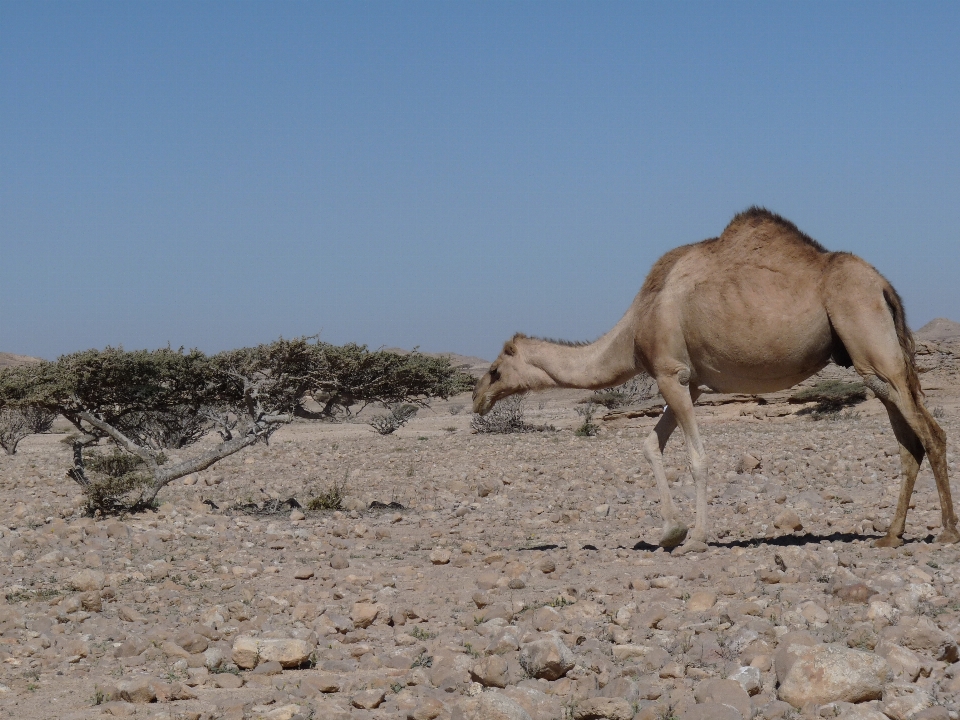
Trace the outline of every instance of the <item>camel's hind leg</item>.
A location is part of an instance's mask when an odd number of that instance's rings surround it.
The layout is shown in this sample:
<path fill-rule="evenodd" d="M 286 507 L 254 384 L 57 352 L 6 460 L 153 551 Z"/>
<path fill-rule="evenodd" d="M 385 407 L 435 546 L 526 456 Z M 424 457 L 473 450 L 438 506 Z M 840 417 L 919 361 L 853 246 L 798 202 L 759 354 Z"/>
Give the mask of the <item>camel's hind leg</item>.
<path fill-rule="evenodd" d="M 895 435 L 899 443 L 903 478 L 895 514 L 886 536 L 876 542 L 877 546 L 899 546 L 902 542 L 907 514 L 917 475 L 925 454 L 928 455 L 935 478 L 941 505 L 943 530 L 939 538 L 939 542 L 957 542 L 960 538 L 947 472 L 945 433 L 919 400 L 914 399 L 905 387 L 891 393 L 891 386 L 896 387 L 897 383 L 885 382 L 875 375 L 866 375 L 864 380 L 886 407 Z"/>
<path fill-rule="evenodd" d="M 661 511 L 664 521 L 663 533 L 659 544 L 668 549 L 681 544 L 687 536 L 688 528 L 680 519 L 672 499 L 662 460 L 663 449 L 679 422 L 684 432 L 693 475 L 697 485 L 697 507 L 696 522 L 692 540 L 705 542 L 707 537 L 706 528 L 706 482 L 705 455 L 693 415 L 693 403 L 699 395 L 699 389 L 681 384 L 675 376 L 657 378 L 658 385 L 668 407 L 644 443 L 644 452 L 652 467 L 661 496 Z"/>
<path fill-rule="evenodd" d="M 918 380 L 911 356 L 912 344 L 899 300 L 892 288 L 871 267 L 851 256 L 842 256 L 831 268 L 824 286 L 825 302 L 830 321 L 859 374 L 885 405 L 900 447 L 903 477 L 897 508 L 888 532 L 877 544 L 884 546 L 896 546 L 902 543 L 907 511 L 920 465 L 925 455 L 929 458 L 941 502 L 943 530 L 939 538 L 941 542 L 956 542 L 960 540 L 947 471 L 945 433 L 921 402 Z"/>

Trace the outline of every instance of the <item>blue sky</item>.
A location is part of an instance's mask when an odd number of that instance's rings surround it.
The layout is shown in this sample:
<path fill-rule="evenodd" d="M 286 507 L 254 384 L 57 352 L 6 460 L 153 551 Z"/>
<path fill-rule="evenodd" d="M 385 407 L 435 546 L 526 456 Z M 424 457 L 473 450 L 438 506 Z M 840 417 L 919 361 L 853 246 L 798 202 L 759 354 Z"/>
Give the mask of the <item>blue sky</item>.
<path fill-rule="evenodd" d="M 853 250 L 871 262 L 899 288 L 914 328 L 939 315 L 960 320 L 960 11 L 958 3 L 561 3 L 425 3 L 0 2 L 0 350 L 46 357 L 108 344 L 134 348 L 174 345 L 218 350 L 320 331 L 325 340 L 492 356 L 513 332 L 591 340 L 619 320 L 655 259 L 671 247 L 718 234 L 736 212 L 757 203 L 781 213 L 831 249 Z"/>

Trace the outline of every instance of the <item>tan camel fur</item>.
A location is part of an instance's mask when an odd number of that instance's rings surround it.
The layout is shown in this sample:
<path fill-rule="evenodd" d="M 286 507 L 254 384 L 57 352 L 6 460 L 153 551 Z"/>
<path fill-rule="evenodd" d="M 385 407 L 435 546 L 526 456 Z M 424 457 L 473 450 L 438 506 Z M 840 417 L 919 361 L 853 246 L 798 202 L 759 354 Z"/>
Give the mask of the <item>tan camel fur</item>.
<path fill-rule="evenodd" d="M 667 407 L 643 445 L 660 492 L 664 525 L 660 545 L 669 548 L 681 544 L 688 535 L 672 500 L 662 461 L 663 448 L 678 424 L 683 430 L 696 490 L 696 524 L 689 540 L 705 543 L 708 537 L 705 454 L 694 416 L 694 404 L 703 386 L 725 393 L 764 393 L 787 389 L 822 369 L 831 360 L 854 368 L 886 407 L 900 450 L 903 478 L 898 504 L 887 535 L 876 542 L 880 546 L 900 546 L 915 480 L 925 453 L 929 456 L 943 510 L 940 542 L 960 541 L 947 473 L 945 433 L 924 406 L 913 357 L 914 347 L 899 296 L 887 280 L 865 261 L 847 252 L 829 252 L 786 220 L 760 207 L 737 214 L 719 237 L 676 248 L 658 259 L 626 314 L 609 332 L 590 344 L 571 344 L 515 335 L 474 389 L 474 411 L 485 415 L 498 400 L 514 394 L 554 387 L 596 389 L 614 386 L 645 370 L 656 380 Z"/>

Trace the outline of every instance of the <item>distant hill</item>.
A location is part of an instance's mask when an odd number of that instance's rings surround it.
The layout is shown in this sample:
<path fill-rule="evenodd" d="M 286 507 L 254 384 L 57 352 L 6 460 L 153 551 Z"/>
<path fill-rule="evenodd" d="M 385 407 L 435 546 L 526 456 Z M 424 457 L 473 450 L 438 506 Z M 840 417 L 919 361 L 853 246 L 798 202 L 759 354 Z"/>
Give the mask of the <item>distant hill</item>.
<path fill-rule="evenodd" d="M 925 325 L 914 334 L 919 340 L 936 341 L 955 340 L 960 339 L 960 323 L 944 318 L 936 318 Z"/>
<path fill-rule="evenodd" d="M 0 352 L 0 369 L 22 365 L 34 364 L 42 362 L 44 361 L 40 358 Z"/>

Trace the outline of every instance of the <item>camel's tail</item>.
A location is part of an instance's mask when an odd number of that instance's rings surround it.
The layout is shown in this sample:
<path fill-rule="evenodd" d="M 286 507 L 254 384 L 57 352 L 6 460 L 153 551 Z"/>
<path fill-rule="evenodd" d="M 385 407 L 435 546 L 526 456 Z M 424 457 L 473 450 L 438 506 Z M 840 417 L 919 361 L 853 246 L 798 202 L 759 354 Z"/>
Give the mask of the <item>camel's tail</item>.
<path fill-rule="evenodd" d="M 901 299 L 896 291 L 891 285 L 887 284 L 883 291 L 884 298 L 890 310 L 895 326 L 898 339 L 905 361 L 908 386 L 914 400 L 919 400 L 923 393 L 916 368 L 915 359 L 915 344 L 913 336 L 906 323 L 906 318 Z"/>

